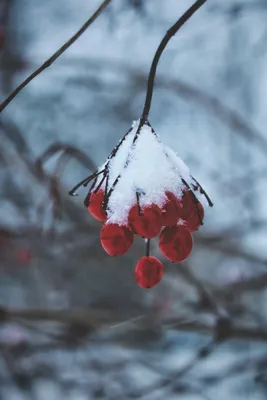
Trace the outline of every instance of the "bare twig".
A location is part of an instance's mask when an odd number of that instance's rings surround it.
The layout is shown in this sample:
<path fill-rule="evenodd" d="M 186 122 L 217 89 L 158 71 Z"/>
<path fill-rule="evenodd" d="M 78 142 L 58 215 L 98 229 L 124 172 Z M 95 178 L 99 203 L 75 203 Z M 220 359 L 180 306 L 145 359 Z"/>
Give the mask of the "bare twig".
<path fill-rule="evenodd" d="M 127 393 L 127 397 L 134 398 L 142 398 L 152 393 L 157 390 L 165 388 L 172 385 L 188 373 L 201 361 L 209 356 L 214 349 L 214 344 L 212 340 L 211 342 L 199 349 L 196 355 L 180 370 L 176 372 L 162 375 L 161 373 L 161 377 L 156 383 L 154 382 L 142 389 Z M 147 366 L 151 368 L 151 366 L 143 360 L 142 363 Z M 154 365 L 153 367 L 154 371 L 156 369 Z M 162 371 L 158 370 L 159 373 Z"/>
<path fill-rule="evenodd" d="M 240 280 L 217 287 L 218 286 L 209 289 L 213 290 L 218 296 L 228 296 L 230 292 L 231 293 L 236 295 L 240 295 L 241 292 L 250 291 L 257 291 L 261 290 L 266 289 L 267 283 L 267 273 L 262 273 L 261 275 L 255 276 L 240 279 Z"/>
<path fill-rule="evenodd" d="M 106 0 L 102 2 L 102 3 L 96 11 L 70 39 L 59 49 L 47 60 L 39 67 L 27 78 L 23 82 L 4 100 L 0 106 L 0 114 L 4 110 L 9 103 L 13 100 L 22 89 L 26 86 L 37 76 L 47 68 L 53 63 L 55 62 L 57 58 L 61 55 L 81 36 L 85 31 L 96 19 L 112 0 Z"/>
<path fill-rule="evenodd" d="M 143 315 L 131 320 L 125 320 L 123 315 L 111 314 L 110 312 L 103 310 L 89 309 L 87 310 L 78 308 L 78 309 L 65 310 L 47 309 L 2 309 L 2 313 L 0 312 L 3 316 L 0 320 L 4 322 L 9 321 L 16 321 L 25 320 L 35 322 L 51 322 L 67 324 L 76 323 L 93 326 L 97 329 L 112 327 L 116 328 L 124 325 L 128 322 L 135 323 L 136 320 L 139 323 L 143 321 L 145 322 L 149 315 Z M 213 336 L 217 326 L 217 319 L 210 323 L 199 321 L 185 321 L 184 317 L 174 316 L 174 317 L 163 320 L 164 326 L 173 328 L 177 327 L 177 330 L 190 332 L 205 333 Z M 267 341 L 267 331 L 253 326 L 241 325 L 232 324 L 231 328 L 229 338 L 244 339 L 259 341 Z"/>
<path fill-rule="evenodd" d="M 91 325 L 92 323 L 99 322 L 99 328 L 101 325 L 100 321 L 107 324 L 112 323 L 123 321 L 122 317 L 115 316 L 104 310 L 95 310 L 91 309 L 89 310 L 77 309 L 67 310 L 45 309 L 4 309 L 4 315 L 6 320 L 23 320 L 45 322 L 70 323 L 87 323 Z"/>

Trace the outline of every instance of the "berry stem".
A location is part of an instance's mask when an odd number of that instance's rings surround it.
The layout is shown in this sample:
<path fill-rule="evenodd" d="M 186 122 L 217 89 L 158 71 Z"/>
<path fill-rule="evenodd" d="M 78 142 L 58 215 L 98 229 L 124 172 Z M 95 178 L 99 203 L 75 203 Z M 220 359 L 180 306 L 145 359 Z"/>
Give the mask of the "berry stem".
<path fill-rule="evenodd" d="M 74 188 L 69 191 L 69 195 L 73 196 L 77 196 L 76 191 L 76 190 L 82 186 L 86 187 L 94 178 L 103 173 L 104 173 L 105 169 L 102 170 L 98 172 L 99 171 L 97 171 L 77 184 Z"/>
<path fill-rule="evenodd" d="M 96 177 L 93 182 L 90 189 L 89 190 L 87 195 L 85 199 L 84 200 L 84 204 L 86 208 L 88 208 L 90 204 L 90 200 L 92 192 L 95 186 L 97 181 L 97 177 Z"/>
<path fill-rule="evenodd" d="M 108 192 L 109 176 L 109 170 L 107 165 L 106 181 L 105 186 L 104 198 L 103 205 L 104 210 L 107 211 L 108 199 Z"/>
<path fill-rule="evenodd" d="M 103 176 L 96 188 L 94 189 L 94 193 L 97 193 L 98 191 L 101 187 L 107 175 L 107 168 L 105 168 L 105 170 L 103 174 Z"/>
<path fill-rule="evenodd" d="M 77 196 L 76 190 L 82 186 L 86 187 L 90 182 L 92 180 L 99 175 L 107 170 L 108 170 L 110 160 L 114 157 L 119 149 L 119 148 L 127 136 L 132 130 L 133 128 L 131 127 L 122 138 L 118 144 L 114 147 L 110 154 L 108 158 L 108 161 L 104 169 L 98 172 L 98 171 L 95 172 L 91 175 L 80 182 L 72 189 L 67 193 L 72 196 Z"/>
<path fill-rule="evenodd" d="M 150 255 L 150 239 L 145 239 L 146 245 L 146 256 L 149 257 Z"/>
<path fill-rule="evenodd" d="M 140 192 L 136 191 L 136 197 L 138 209 L 139 216 L 143 215 L 140 204 Z"/>
<path fill-rule="evenodd" d="M 204 195 L 210 207 L 213 207 L 213 203 L 209 197 L 206 192 L 196 179 L 191 175 L 191 177 L 194 181 L 200 190 L 200 193 Z"/>
<path fill-rule="evenodd" d="M 161 42 L 156 52 L 153 60 L 151 66 L 148 79 L 146 97 L 143 111 L 140 123 L 141 128 L 145 123 L 147 121 L 151 105 L 152 97 L 153 96 L 154 82 L 155 77 L 158 63 L 163 52 L 169 41 L 178 31 L 190 18 L 207 0 L 197 0 L 178 20 L 167 32 Z"/>
<path fill-rule="evenodd" d="M 207 0 L 197 0 L 176 22 L 166 33 L 157 49 L 152 62 L 148 78 L 147 87 L 146 97 L 144 106 L 142 114 L 139 125 L 137 131 L 133 140 L 133 145 L 138 137 L 143 126 L 148 122 L 148 118 L 151 106 L 152 99 L 154 87 L 154 83 L 157 67 L 161 56 L 167 45 L 169 41 L 179 30 L 192 16 Z"/>
<path fill-rule="evenodd" d="M 191 189 L 188 183 L 183 179 L 182 178 L 182 183 L 187 187 L 188 191 L 189 192 L 195 207 L 196 211 L 200 224 L 201 225 L 203 225 L 203 221 L 201 217 L 200 212 L 197 206 L 199 201 L 198 200 L 194 193 Z"/>

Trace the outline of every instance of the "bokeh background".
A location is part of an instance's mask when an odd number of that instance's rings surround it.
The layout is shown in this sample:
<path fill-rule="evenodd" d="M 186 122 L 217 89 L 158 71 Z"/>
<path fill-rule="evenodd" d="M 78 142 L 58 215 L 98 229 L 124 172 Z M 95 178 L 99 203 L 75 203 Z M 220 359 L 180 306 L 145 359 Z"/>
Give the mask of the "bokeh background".
<path fill-rule="evenodd" d="M 1 114 L 0 119 L 0 357 L 0 400 L 74 399 L 178 399 L 189 400 L 212 399 L 266 399 L 267 393 L 267 290 L 267 208 L 266 204 L 267 142 L 266 126 L 267 60 L 267 4 L 265 0 L 209 0 L 170 42 L 161 59 L 156 79 L 150 121 L 162 140 L 177 152 L 214 201 L 214 208 L 206 207 L 205 224 L 194 236 L 194 250 L 187 261 L 177 265 L 164 262 L 165 272 L 163 281 L 149 292 L 138 287 L 134 277 L 135 262 L 144 254 L 144 243 L 137 239 L 128 254 L 119 258 L 110 258 L 99 243 L 100 224 L 92 219 L 82 204 L 87 190 L 81 190 L 78 197 L 68 197 L 68 191 L 104 161 L 114 146 L 142 112 L 149 68 L 156 49 L 165 32 L 192 3 L 187 0 L 112 0 L 110 4 L 79 40 L 54 63 L 26 87 Z M 16 86 L 63 44 L 99 6 L 100 1 L 68 0 L 0 0 L 0 100 L 4 100 Z M 152 254 L 160 258 L 156 238 L 152 244 Z"/>

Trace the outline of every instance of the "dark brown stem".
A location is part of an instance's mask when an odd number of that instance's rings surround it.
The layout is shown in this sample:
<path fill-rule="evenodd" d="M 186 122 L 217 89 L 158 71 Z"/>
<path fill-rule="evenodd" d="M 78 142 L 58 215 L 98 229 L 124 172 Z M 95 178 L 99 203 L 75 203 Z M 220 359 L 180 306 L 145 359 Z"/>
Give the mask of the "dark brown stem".
<path fill-rule="evenodd" d="M 146 239 L 146 256 L 149 257 L 150 255 L 150 239 Z"/>
<path fill-rule="evenodd" d="M 84 200 L 84 204 L 86 208 L 88 208 L 90 204 L 91 195 L 93 190 L 94 190 L 97 180 L 97 177 L 96 177 L 93 182 L 91 186 L 85 199 Z"/>
<path fill-rule="evenodd" d="M 199 189 L 200 189 L 200 193 L 204 195 L 210 207 L 213 207 L 213 203 L 209 197 L 206 192 L 196 179 L 191 175 L 190 175 L 193 180 L 196 184 Z"/>
<path fill-rule="evenodd" d="M 74 188 L 69 191 L 69 195 L 73 196 L 77 196 L 76 191 L 76 190 L 82 186 L 86 187 L 94 178 L 101 174 L 105 172 L 105 169 L 102 170 L 98 172 L 97 170 L 94 174 L 93 174 L 83 180 L 77 184 Z"/>
<path fill-rule="evenodd" d="M 207 0 L 197 0 L 178 20 L 167 32 L 160 44 L 155 54 L 151 67 L 148 79 L 147 87 L 147 91 L 145 103 L 140 123 L 141 126 L 143 126 L 147 119 L 149 114 L 153 93 L 155 76 L 158 63 L 163 52 L 169 41 L 178 31 L 191 17 Z"/>
<path fill-rule="evenodd" d="M 199 210 L 198 207 L 199 200 L 197 198 L 194 193 L 191 189 L 188 183 L 182 178 L 181 180 L 182 182 L 186 187 L 191 197 L 194 204 L 199 221 L 200 225 L 203 225 L 203 221 Z"/>

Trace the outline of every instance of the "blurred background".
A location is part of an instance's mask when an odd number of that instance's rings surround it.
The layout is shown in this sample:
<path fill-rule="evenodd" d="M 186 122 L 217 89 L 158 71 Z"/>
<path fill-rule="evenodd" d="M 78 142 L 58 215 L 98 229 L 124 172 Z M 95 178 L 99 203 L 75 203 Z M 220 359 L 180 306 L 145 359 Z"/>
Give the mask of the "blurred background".
<path fill-rule="evenodd" d="M 161 59 L 156 79 L 150 121 L 163 142 L 179 154 L 214 202 L 214 207 L 205 209 L 205 224 L 194 236 L 194 249 L 189 259 L 180 264 L 172 264 L 161 259 L 156 238 L 150 251 L 164 262 L 165 273 L 161 284 L 149 291 L 139 288 L 135 281 L 134 270 L 137 260 L 144 255 L 144 242 L 138 238 L 126 256 L 110 258 L 101 247 L 99 239 L 101 224 L 93 220 L 82 204 L 87 189 L 80 190 L 79 197 L 69 197 L 68 190 L 102 164 L 112 149 L 141 113 L 145 97 L 147 76 L 155 52 L 165 32 L 192 3 L 188 0 L 113 0 L 86 32 L 51 66 L 29 84 L 1 114 L 0 125 L 0 323 L 0 400 L 41 399 L 178 399 L 189 400 L 212 399 L 267 399 L 267 235 L 266 179 L 267 167 L 266 99 L 267 83 L 267 4 L 265 0 L 209 0 L 170 42 Z M 0 0 L 0 101 L 4 100 L 14 88 L 74 34 L 99 5 L 101 1 L 67 0 Z"/>

